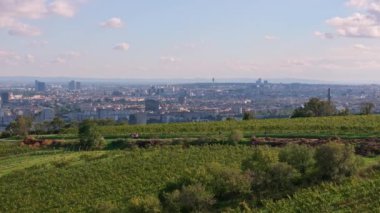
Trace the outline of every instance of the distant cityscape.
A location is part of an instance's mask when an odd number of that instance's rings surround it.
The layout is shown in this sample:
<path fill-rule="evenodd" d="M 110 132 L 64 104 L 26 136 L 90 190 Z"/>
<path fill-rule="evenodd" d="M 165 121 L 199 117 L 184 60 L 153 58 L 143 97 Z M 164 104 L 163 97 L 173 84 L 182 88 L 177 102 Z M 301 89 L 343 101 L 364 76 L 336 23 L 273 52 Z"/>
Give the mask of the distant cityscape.
<path fill-rule="evenodd" d="M 309 98 L 316 97 L 332 101 L 339 110 L 348 109 L 353 113 L 359 113 L 361 104 L 365 102 L 370 102 L 380 106 L 380 85 L 335 85 L 288 83 L 272 83 L 266 80 L 259 79 L 255 82 L 249 83 L 216 83 L 215 78 L 208 83 L 168 84 L 146 85 L 129 85 L 105 83 L 93 83 L 89 82 L 83 83 L 74 80 L 64 83 L 45 82 L 37 80 L 33 83 L 1 83 L 0 131 L 2 131 L 19 116 L 25 116 L 33 118 L 34 123 L 51 122 L 56 116 L 67 122 L 78 122 L 88 119 L 105 119 L 132 124 L 169 123 L 174 122 L 195 122 L 224 120 L 230 118 L 241 120 L 244 112 L 251 112 L 258 118 L 276 118 L 289 117 L 295 108 L 302 106 Z"/>

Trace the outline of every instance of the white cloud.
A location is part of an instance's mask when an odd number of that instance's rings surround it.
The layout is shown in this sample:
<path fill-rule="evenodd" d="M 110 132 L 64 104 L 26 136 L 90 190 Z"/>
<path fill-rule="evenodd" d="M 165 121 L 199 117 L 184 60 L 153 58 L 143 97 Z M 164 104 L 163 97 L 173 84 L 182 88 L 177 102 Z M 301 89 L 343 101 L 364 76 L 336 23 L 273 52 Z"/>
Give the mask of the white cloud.
<path fill-rule="evenodd" d="M 76 9 L 72 1 L 64 0 L 55 0 L 49 4 L 49 11 L 58 15 L 66 17 L 72 17 L 75 15 Z"/>
<path fill-rule="evenodd" d="M 380 0 L 351 0 L 347 2 L 348 6 L 352 7 L 358 11 L 350 16 L 346 17 L 335 17 L 330 19 L 326 21 L 329 25 L 335 28 L 338 35 L 345 37 L 359 37 L 376 38 L 380 38 Z"/>
<path fill-rule="evenodd" d="M 316 31 L 315 33 L 314 31 L 314 35 L 319 38 L 324 39 L 334 39 L 335 35 L 334 37 L 334 34 L 330 33 L 328 33 Z"/>
<path fill-rule="evenodd" d="M 114 17 L 112 18 L 111 18 L 105 21 L 100 23 L 100 27 L 101 26 L 105 28 L 114 28 L 114 29 L 118 28 L 122 28 L 124 25 L 123 21 L 120 18 Z"/>
<path fill-rule="evenodd" d="M 364 9 L 364 8 L 368 7 L 369 2 L 366 0 L 351 0 L 346 3 L 346 4 L 351 7 L 360 8 Z"/>
<path fill-rule="evenodd" d="M 127 51 L 130 47 L 130 45 L 129 44 L 124 42 L 125 43 L 122 43 L 115 45 L 113 49 L 116 50 Z"/>
<path fill-rule="evenodd" d="M 76 9 L 81 2 L 82 4 L 82 0 L 17 0 L 0 0 L 0 29 L 7 29 L 10 35 L 19 36 L 36 36 L 41 34 L 41 32 L 38 28 L 24 23 L 23 20 L 32 19 L 41 19 L 46 17 L 51 14 L 67 17 L 74 17 Z"/>

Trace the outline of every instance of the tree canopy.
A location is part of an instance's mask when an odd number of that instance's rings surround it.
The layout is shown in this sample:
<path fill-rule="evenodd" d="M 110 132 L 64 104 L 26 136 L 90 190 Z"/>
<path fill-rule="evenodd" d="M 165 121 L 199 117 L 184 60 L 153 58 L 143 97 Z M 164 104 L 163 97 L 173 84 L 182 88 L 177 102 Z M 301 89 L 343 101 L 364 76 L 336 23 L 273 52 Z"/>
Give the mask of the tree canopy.
<path fill-rule="evenodd" d="M 303 117 L 314 117 L 331 116 L 336 114 L 337 112 L 335 105 L 332 103 L 333 102 L 320 100 L 319 98 L 312 98 L 307 102 L 305 103 L 303 107 L 296 108 L 292 115 L 292 118 Z"/>

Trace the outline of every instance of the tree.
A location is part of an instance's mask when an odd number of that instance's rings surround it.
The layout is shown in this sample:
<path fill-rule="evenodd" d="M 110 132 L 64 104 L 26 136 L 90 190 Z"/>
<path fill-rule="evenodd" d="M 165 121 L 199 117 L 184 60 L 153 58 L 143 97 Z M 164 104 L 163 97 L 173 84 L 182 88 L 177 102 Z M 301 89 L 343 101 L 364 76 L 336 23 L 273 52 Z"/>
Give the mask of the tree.
<path fill-rule="evenodd" d="M 365 103 L 364 102 L 361 106 L 361 114 L 366 115 L 372 114 L 375 107 L 375 105 L 373 103 L 369 102 Z"/>
<path fill-rule="evenodd" d="M 323 101 L 317 98 L 312 98 L 307 102 L 305 103 L 303 107 L 296 108 L 291 117 L 293 118 L 302 117 L 316 117 L 327 116 L 331 116 L 336 114 L 336 108 L 331 102 L 327 101 Z"/>
<path fill-rule="evenodd" d="M 359 162 L 355 155 L 353 146 L 338 143 L 334 142 L 336 143 L 331 143 L 325 144 L 317 148 L 315 155 L 317 174 L 321 180 L 338 180 L 344 177 L 350 176 L 354 174 L 357 170 L 359 165 Z"/>
<path fill-rule="evenodd" d="M 245 111 L 243 114 L 243 120 L 253 120 L 255 117 L 254 113 L 251 111 Z"/>
<path fill-rule="evenodd" d="M 289 144 L 291 145 L 288 145 L 284 148 L 280 150 L 279 155 L 279 161 L 281 162 L 285 162 L 292 166 L 296 169 L 302 174 L 304 174 L 312 169 L 315 162 L 314 159 L 314 149 L 305 145 Z"/>
<path fill-rule="evenodd" d="M 14 122 L 13 122 L 8 126 L 6 130 L 12 135 L 22 136 L 26 136 L 28 135 L 32 125 L 32 119 L 27 117 L 22 116 L 18 116 Z"/>
<path fill-rule="evenodd" d="M 59 131 L 63 128 L 65 124 L 63 120 L 58 117 L 55 117 L 50 123 L 50 129 L 55 133 L 59 133 Z"/>
<path fill-rule="evenodd" d="M 104 139 L 98 130 L 97 126 L 94 122 L 89 120 L 86 120 L 79 124 L 79 133 L 78 131 L 80 142 L 80 146 L 86 147 L 84 148 L 87 149 L 91 149 L 96 148 L 102 145 L 104 141 Z"/>

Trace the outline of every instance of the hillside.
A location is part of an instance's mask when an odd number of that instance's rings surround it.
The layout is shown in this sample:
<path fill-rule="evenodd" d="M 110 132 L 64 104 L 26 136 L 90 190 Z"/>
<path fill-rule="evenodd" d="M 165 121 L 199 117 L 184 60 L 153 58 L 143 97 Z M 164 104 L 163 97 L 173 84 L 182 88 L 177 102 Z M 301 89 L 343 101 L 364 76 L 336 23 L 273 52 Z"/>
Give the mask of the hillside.
<path fill-rule="evenodd" d="M 349 138 L 355 138 L 355 146 L 360 146 L 361 141 L 365 142 L 367 137 L 373 137 L 380 133 L 380 116 L 354 116 L 342 117 L 271 120 L 259 120 L 243 122 L 230 122 L 133 126 L 101 126 L 100 131 L 110 137 L 102 150 L 84 151 L 55 147 L 20 147 L 17 139 L 7 139 L 0 141 L 0 212 L 125 212 L 130 206 L 131 199 L 149 196 L 158 198 L 167 187 L 180 181 L 184 178 L 197 179 L 199 174 L 210 165 L 218 164 L 233 171 L 241 171 L 243 163 L 257 153 L 261 148 L 246 143 L 254 132 L 271 129 L 271 134 L 284 134 L 283 138 L 298 134 L 305 136 L 310 133 L 319 135 L 313 128 L 318 127 L 318 131 L 324 131 L 332 138 L 337 131 Z M 247 197 L 248 206 L 259 211 L 268 212 L 298 212 L 323 210 L 327 212 L 338 210 L 346 211 L 353 210 L 360 212 L 379 210 L 380 205 L 377 201 L 380 189 L 380 180 L 379 157 L 373 156 L 357 156 L 361 161 L 358 175 L 351 176 L 340 182 L 321 182 L 305 183 L 307 187 L 299 185 L 294 195 L 286 199 L 266 199 L 259 203 L 251 196 Z M 167 138 L 174 140 L 167 146 L 149 146 L 145 147 L 127 146 L 115 146 L 110 148 L 110 144 L 115 145 L 115 140 L 134 132 L 137 132 L 152 139 Z M 235 129 L 243 130 L 246 137 L 241 145 L 226 143 L 200 143 L 208 137 L 220 137 L 228 141 L 229 134 Z M 228 211 L 228 205 L 238 209 L 239 203 L 224 201 L 214 207 L 220 210 Z M 272 156 L 278 155 L 284 148 L 273 147 L 265 150 Z M 68 138 L 68 132 L 64 134 L 39 136 L 47 138 Z M 191 135 L 197 138 L 196 143 L 182 143 Z M 65 140 L 77 143 L 76 135 Z M 303 178 L 308 181 L 308 173 Z M 181 143 L 177 142 L 180 138 L 184 139 Z M 358 131 L 364 133 L 355 135 Z M 69 132 L 74 133 L 73 128 Z M 137 140 L 130 140 L 137 143 Z"/>

